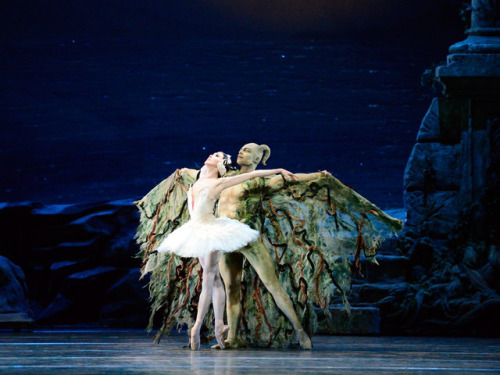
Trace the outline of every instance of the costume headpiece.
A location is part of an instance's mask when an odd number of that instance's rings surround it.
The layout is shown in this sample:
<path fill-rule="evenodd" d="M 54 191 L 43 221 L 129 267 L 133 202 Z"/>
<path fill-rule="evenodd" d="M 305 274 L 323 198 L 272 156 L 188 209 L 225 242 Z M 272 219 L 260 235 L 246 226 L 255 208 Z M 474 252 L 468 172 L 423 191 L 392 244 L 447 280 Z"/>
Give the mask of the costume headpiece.
<path fill-rule="evenodd" d="M 217 163 L 217 167 L 219 174 L 221 177 L 224 176 L 227 171 L 227 165 L 229 165 L 232 163 L 231 159 L 231 155 L 223 153 L 224 156 L 222 160 Z"/>
<path fill-rule="evenodd" d="M 268 145 L 263 144 L 258 146 L 259 151 L 263 154 L 262 155 L 261 161 L 263 165 L 266 165 L 266 162 L 270 156 L 271 152 L 271 151 Z"/>

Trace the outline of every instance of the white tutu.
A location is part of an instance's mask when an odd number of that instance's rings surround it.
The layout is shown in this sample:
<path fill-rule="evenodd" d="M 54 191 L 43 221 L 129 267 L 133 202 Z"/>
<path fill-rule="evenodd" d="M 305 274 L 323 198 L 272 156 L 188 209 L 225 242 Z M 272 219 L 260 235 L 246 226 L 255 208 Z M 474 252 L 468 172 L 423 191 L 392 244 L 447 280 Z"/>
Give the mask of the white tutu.
<path fill-rule="evenodd" d="M 225 252 L 229 252 L 237 250 L 258 239 L 260 233 L 252 229 L 248 226 L 238 221 L 224 217 L 220 218 L 216 218 L 213 223 L 209 224 L 191 220 L 170 234 L 159 246 L 158 251 L 162 252 L 166 251 L 171 252 L 183 257 L 199 257 L 207 254 L 215 250 L 219 250 Z"/>
<path fill-rule="evenodd" d="M 198 257 L 206 255 L 211 252 L 217 250 L 224 252 L 231 252 L 240 249 L 248 244 L 257 240 L 259 236 L 259 232 L 240 222 L 226 217 L 215 218 L 213 214 L 215 200 L 207 195 L 208 190 L 204 190 L 199 193 L 194 204 L 191 189 L 188 192 L 188 203 L 191 219 L 186 223 L 171 233 L 163 240 L 158 248 L 158 252 L 172 252 L 182 257 Z"/>

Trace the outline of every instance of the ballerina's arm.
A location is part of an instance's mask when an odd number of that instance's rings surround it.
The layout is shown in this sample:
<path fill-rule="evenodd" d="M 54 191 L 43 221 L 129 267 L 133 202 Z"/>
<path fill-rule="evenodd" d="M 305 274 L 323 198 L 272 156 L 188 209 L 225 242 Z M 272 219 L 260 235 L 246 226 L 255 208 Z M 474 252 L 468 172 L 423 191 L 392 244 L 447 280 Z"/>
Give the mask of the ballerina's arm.
<path fill-rule="evenodd" d="M 329 176 L 331 176 L 330 172 L 324 170 L 319 172 L 311 173 L 300 173 L 294 174 L 296 178 L 294 181 L 299 182 L 304 182 L 315 181 L 320 180 Z M 272 192 L 282 189 L 284 185 L 284 179 L 280 176 L 274 176 L 267 180 L 266 181 L 266 187 L 270 188 Z"/>

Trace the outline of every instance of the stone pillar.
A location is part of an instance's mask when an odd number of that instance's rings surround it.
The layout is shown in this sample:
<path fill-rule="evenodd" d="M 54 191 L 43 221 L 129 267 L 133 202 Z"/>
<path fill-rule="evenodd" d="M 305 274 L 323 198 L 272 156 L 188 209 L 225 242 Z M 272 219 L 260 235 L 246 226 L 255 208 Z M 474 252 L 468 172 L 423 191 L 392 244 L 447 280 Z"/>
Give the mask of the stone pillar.
<path fill-rule="evenodd" d="M 500 116 L 500 33 L 499 6 L 495 0 L 472 0 L 471 26 L 466 39 L 450 47 L 446 65 L 436 68 L 436 79 L 442 83 L 446 98 L 434 99 L 422 123 L 413 152 L 408 163 L 405 175 L 405 189 L 408 214 L 408 232 L 414 236 L 431 235 L 445 238 L 451 233 L 452 229 L 458 222 L 458 216 L 465 208 L 482 201 L 487 190 L 491 188 L 488 181 L 495 173 L 498 143 L 497 136 Z"/>
<path fill-rule="evenodd" d="M 468 31 L 468 35 L 485 35 L 498 36 L 498 28 L 500 24 L 497 1 L 495 0 L 472 0 L 471 5 L 472 9 L 471 18 L 471 27 Z"/>
<path fill-rule="evenodd" d="M 436 77 L 445 87 L 445 93 L 449 96 L 454 97 L 459 96 L 472 98 L 477 97 L 488 97 L 492 95 L 498 96 L 500 64 L 500 16 L 499 12 L 500 5 L 497 5 L 497 0 L 472 0 L 471 27 L 467 32 L 468 36 L 464 41 L 455 44 L 450 47 L 446 66 L 439 67 L 436 71 Z"/>
<path fill-rule="evenodd" d="M 492 170 L 495 166 L 495 159 L 498 154 L 496 140 L 500 118 L 500 32 L 499 5 L 496 0 L 472 0 L 471 27 L 467 32 L 469 36 L 463 41 L 455 44 L 450 47 L 446 66 L 439 67 L 436 71 L 436 77 L 443 85 L 450 104 L 455 110 L 464 114 L 463 122 L 452 125 L 461 128 L 461 146 L 460 159 L 462 163 L 461 206 L 468 206 L 481 203 L 489 187 Z"/>
<path fill-rule="evenodd" d="M 487 334 L 498 334 L 500 328 L 492 329 L 485 320 L 486 312 L 494 315 L 500 311 L 500 226 L 498 217 L 500 210 L 500 34 L 499 3 L 495 0 L 472 0 L 471 26 L 466 39 L 450 47 L 446 65 L 437 68 L 435 77 L 444 87 L 444 97 L 434 99 L 421 125 L 414 148 L 407 165 L 404 179 L 407 216 L 405 238 L 411 265 L 408 280 L 425 295 L 418 308 L 428 321 L 439 322 L 441 328 L 450 333 L 450 327 L 454 327 L 462 334 L 470 334 L 465 327 Z"/>

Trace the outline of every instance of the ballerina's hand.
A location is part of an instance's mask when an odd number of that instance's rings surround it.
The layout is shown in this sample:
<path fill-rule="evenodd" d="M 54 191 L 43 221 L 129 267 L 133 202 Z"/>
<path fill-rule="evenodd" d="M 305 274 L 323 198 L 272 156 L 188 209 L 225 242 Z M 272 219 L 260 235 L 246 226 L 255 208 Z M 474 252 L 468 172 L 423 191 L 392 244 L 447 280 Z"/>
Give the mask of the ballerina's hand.
<path fill-rule="evenodd" d="M 298 179 L 298 177 L 294 174 L 293 173 L 288 171 L 284 169 L 280 169 L 280 173 L 282 174 L 285 179 L 285 180 L 292 181 L 297 181 Z"/>
<path fill-rule="evenodd" d="M 326 170 L 321 171 L 319 172 L 321 177 L 324 178 L 331 176 L 332 176 L 332 174 Z"/>

